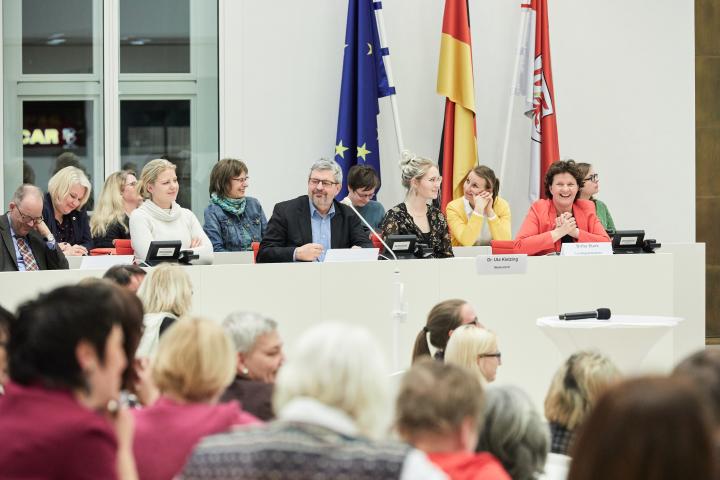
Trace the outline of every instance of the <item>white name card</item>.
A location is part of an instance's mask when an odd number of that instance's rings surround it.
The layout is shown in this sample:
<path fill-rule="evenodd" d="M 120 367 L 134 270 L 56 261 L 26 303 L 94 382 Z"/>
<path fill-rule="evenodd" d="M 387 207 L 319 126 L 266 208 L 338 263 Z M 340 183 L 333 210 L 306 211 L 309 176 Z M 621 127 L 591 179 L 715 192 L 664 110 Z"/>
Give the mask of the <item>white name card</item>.
<path fill-rule="evenodd" d="M 477 273 L 481 275 L 495 275 L 518 274 L 524 274 L 527 270 L 527 255 L 523 254 L 506 254 L 502 255 L 480 255 L 476 257 L 476 265 Z"/>
<path fill-rule="evenodd" d="M 611 242 L 597 242 L 593 243 L 563 243 L 562 245 L 560 254 L 563 256 L 575 256 L 598 255 L 611 255 L 613 254 Z"/>

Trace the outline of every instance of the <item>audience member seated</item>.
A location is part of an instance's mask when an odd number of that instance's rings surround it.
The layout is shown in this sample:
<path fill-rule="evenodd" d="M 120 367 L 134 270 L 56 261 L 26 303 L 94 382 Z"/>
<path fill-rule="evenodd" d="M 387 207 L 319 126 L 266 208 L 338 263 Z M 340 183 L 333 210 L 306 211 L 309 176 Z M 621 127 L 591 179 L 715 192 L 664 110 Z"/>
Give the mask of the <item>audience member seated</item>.
<path fill-rule="evenodd" d="M 584 182 L 583 177 L 573 160 L 556 162 L 551 165 L 546 173 L 544 182 L 546 199 L 538 200 L 532 204 L 515 240 L 515 250 L 530 255 L 541 255 L 560 251 L 562 243 L 583 242 L 606 242 L 610 240 L 595 212 L 595 206 L 592 202 L 580 199 L 578 193 Z"/>
<path fill-rule="evenodd" d="M 238 400 L 242 406 L 244 410 L 267 422 L 275 417 L 272 407 L 272 396 L 277 373 L 284 361 L 283 344 L 277 330 L 277 323 L 273 320 L 255 313 L 247 312 L 236 312 L 231 314 L 223 321 L 222 325 L 234 345 L 237 354 L 235 379 L 222 396 L 221 401 Z"/>
<path fill-rule="evenodd" d="M 144 201 L 130 216 L 130 234 L 135 257 L 145 261 L 151 241 L 160 240 L 180 240 L 182 249 L 192 251 L 200 256 L 199 263 L 212 263 L 212 245 L 197 219 L 191 210 L 181 207 L 176 201 L 179 191 L 175 165 L 165 159 L 156 159 L 147 163 L 142 171 L 138 186 L 138 192 Z"/>
<path fill-rule="evenodd" d="M 708 480 L 717 478 L 717 445 L 712 436 L 712 420 L 699 395 L 690 383 L 681 379 L 644 377 L 629 380 L 610 387 L 601 397 L 583 426 L 571 451 L 572 459 L 568 480 L 674 480 L 681 479 Z"/>
<path fill-rule="evenodd" d="M 450 337 L 444 358 L 446 363 L 456 364 L 464 367 L 475 373 L 482 385 L 495 380 L 498 367 L 502 364 L 501 354 L 498 350 L 497 339 L 496 335 L 491 331 L 473 324 L 459 326 Z"/>
<path fill-rule="evenodd" d="M 9 341 L 9 333 L 10 325 L 14 318 L 13 314 L 1 306 L 0 307 L 0 395 L 4 394 L 4 386 L 8 380 L 7 345 Z"/>
<path fill-rule="evenodd" d="M 184 268 L 174 264 L 164 263 L 150 271 L 137 292 L 146 312 L 143 319 L 144 327 L 144 332 L 136 353 L 138 358 L 152 358 L 156 352 L 160 336 L 166 329 L 180 317 L 190 312 L 192 304 L 192 285 L 189 277 Z"/>
<path fill-rule="evenodd" d="M 452 240 L 452 245 L 457 246 L 490 245 L 490 240 L 511 240 L 511 213 L 509 203 L 499 196 L 500 183 L 493 170 L 485 166 L 477 166 L 468 173 L 463 183 L 464 196 L 448 203 L 446 208 L 447 220 Z"/>
<path fill-rule="evenodd" d="M 350 478 L 359 480 L 420 479 L 446 478 L 427 459 L 423 453 L 399 443 L 375 439 L 387 433 L 390 421 L 391 402 L 388 372 L 384 364 L 379 346 L 366 330 L 346 324 L 320 324 L 306 331 L 297 341 L 293 353 L 278 374 L 274 399 L 278 420 L 261 427 L 241 430 L 209 437 L 200 444 L 186 465 L 181 479 L 206 479 L 267 480 L 277 478 L 291 478 L 297 480 L 323 480 Z"/>
<path fill-rule="evenodd" d="M 50 178 L 48 185 L 48 192 L 45 196 L 42 216 L 50 231 L 58 243 L 59 247 L 66 256 L 75 256 L 86 255 L 93 246 L 87 213 L 84 208 L 91 194 L 91 183 L 81 169 L 70 166 L 60 170 Z"/>
<path fill-rule="evenodd" d="M 137 181 L 134 172 L 120 171 L 112 174 L 107 178 L 90 221 L 90 228 L 94 248 L 113 248 L 115 239 L 129 239 L 129 215 L 139 206 L 141 199 L 136 190 Z"/>
<path fill-rule="evenodd" d="M 400 436 L 413 446 L 426 453 L 430 459 L 454 480 L 511 480 L 499 461 L 487 452 L 475 453 L 483 417 L 484 392 L 476 377 L 466 370 L 457 366 L 425 359 L 418 362 L 404 375 L 396 403 L 396 426 Z"/>
<path fill-rule="evenodd" d="M 350 168 L 347 179 L 348 189 L 348 194 L 341 202 L 345 204 L 351 204 L 376 231 L 378 231 L 385 214 L 385 209 L 381 203 L 371 199 L 374 197 L 376 190 L 380 185 L 380 180 L 376 171 L 372 166 L 366 164 L 364 165 L 355 165 Z M 363 227 L 367 230 L 367 228 L 363 223 Z"/>
<path fill-rule="evenodd" d="M 204 211 L 204 230 L 211 242 L 215 252 L 226 251 L 247 251 L 252 250 L 252 243 L 261 241 L 267 226 L 267 219 L 260 203 L 256 198 L 246 196 L 246 190 L 249 182 L 248 169 L 244 162 L 234 159 L 224 159 L 216 163 L 211 172 L 210 179 L 210 204 Z"/>
<path fill-rule="evenodd" d="M 598 352 L 588 351 L 581 351 L 570 356 L 557 371 L 553 378 L 544 402 L 545 416 L 550 425 L 551 437 L 551 452 L 555 454 L 568 455 L 576 432 L 585 420 L 601 395 L 610 385 L 619 380 L 621 376 L 619 370 L 609 358 Z"/>
<path fill-rule="evenodd" d="M 8 212 L 0 218 L 0 236 L 3 240 L 0 249 L 0 271 L 26 271 L 68 269 L 68 263 L 59 246 L 43 219 L 43 195 L 41 190 L 35 186 L 23 184 L 14 193 L 8 207 Z"/>
<path fill-rule="evenodd" d="M 137 478 L 132 455 L 132 418 L 126 410 L 117 408 L 122 373 L 127 364 L 123 346 L 122 324 L 138 322 L 142 315 L 142 306 L 135 296 L 113 285 L 98 282 L 93 285 L 60 287 L 20 306 L 16 320 L 11 323 L 8 351 L 10 382 L 6 387 L 6 394 L 0 398 L 0 428 L 4 442 L 0 450 L 0 471 L 3 479 L 76 478 L 116 479 Z"/>
<path fill-rule="evenodd" d="M 432 308 L 428 315 L 426 324 L 416 337 L 412 357 L 412 364 L 423 356 L 431 355 L 431 346 L 435 349 L 434 358 L 443 361 L 447 343 L 450 336 L 455 329 L 464 324 L 477 324 L 478 320 L 475 311 L 471 305 L 464 300 L 456 299 L 451 299 L 439 303 Z"/>
<path fill-rule="evenodd" d="M 230 341 L 221 326 L 214 321 L 192 317 L 184 317 L 171 327 L 160 341 L 157 357 L 152 368 L 152 376 L 155 384 L 161 392 L 161 397 L 152 405 L 146 408 L 132 411 L 136 421 L 133 447 L 139 478 L 154 480 L 171 480 L 181 470 L 193 448 L 202 437 L 228 430 L 237 425 L 254 424 L 260 423 L 255 417 L 241 410 L 237 402 L 221 404 L 217 403 L 221 394 L 232 380 L 235 369 L 236 358 Z"/>
<path fill-rule="evenodd" d="M 674 377 L 687 379 L 697 388 L 711 412 L 714 425 L 715 438 L 720 440 L 720 350 L 713 348 L 707 348 L 699 351 L 689 356 L 680 362 L 675 368 L 672 375 Z"/>
<path fill-rule="evenodd" d="M 126 288 L 136 294 L 146 275 L 146 272 L 140 267 L 136 265 L 115 265 L 107 270 L 103 276 L 103 278 L 109 280 L 118 285 Z"/>
<path fill-rule="evenodd" d="M 548 428 L 528 395 L 518 387 L 507 385 L 489 387 L 486 392 L 485 418 L 476 451 L 490 452 L 498 458 L 513 480 L 535 480 L 543 470 L 550 444 Z"/>
<path fill-rule="evenodd" d="M 342 181 L 342 170 L 335 161 L 322 159 L 312 165 L 308 180 L 308 194 L 277 204 L 274 209 L 257 255 L 257 263 L 269 263 L 303 261 L 323 261 L 327 250 L 333 248 L 369 247 L 373 246 L 360 221 L 352 210 L 334 199 L 339 192 Z"/>
<path fill-rule="evenodd" d="M 584 179 L 584 184 L 580 191 L 579 198 L 585 200 L 590 200 L 595 204 L 597 216 L 606 231 L 610 234 L 614 233 L 616 229 L 611 215 L 605 203 L 593 197 L 599 192 L 599 177 L 591 164 L 585 163 L 577 163 L 577 167 Z"/>
<path fill-rule="evenodd" d="M 382 234 L 386 238 L 390 235 L 415 235 L 420 243 L 430 248 L 432 252 L 430 256 L 436 258 L 453 257 L 450 235 L 446 219 L 441 210 L 429 203 L 437 199 L 442 179 L 437 166 L 433 161 L 405 152 L 400 163 L 402 184 L 407 190 L 405 201 L 390 209 L 386 214 L 381 226 Z"/>

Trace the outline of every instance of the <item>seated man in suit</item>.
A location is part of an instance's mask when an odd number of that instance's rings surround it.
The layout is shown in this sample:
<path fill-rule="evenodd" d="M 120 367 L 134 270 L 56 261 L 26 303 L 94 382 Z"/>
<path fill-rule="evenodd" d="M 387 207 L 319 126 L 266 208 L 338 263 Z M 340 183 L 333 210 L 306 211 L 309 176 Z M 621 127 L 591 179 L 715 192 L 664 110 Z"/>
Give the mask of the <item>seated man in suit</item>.
<path fill-rule="evenodd" d="M 277 204 L 269 221 L 257 255 L 257 263 L 268 263 L 302 261 L 323 261 L 326 251 L 331 248 L 372 247 L 372 243 L 362 227 L 362 223 L 352 210 L 334 199 L 340 190 L 342 181 L 342 170 L 335 161 L 322 159 L 315 162 L 311 168 L 308 180 L 308 194 Z"/>
<path fill-rule="evenodd" d="M 43 219 L 43 194 L 41 190 L 33 185 L 23 184 L 16 190 L 10 203 L 8 213 L 0 217 L 0 234 L 2 241 L 0 248 L 0 271 L 26 271 L 68 269 L 68 261 L 58 247 L 55 239 Z"/>

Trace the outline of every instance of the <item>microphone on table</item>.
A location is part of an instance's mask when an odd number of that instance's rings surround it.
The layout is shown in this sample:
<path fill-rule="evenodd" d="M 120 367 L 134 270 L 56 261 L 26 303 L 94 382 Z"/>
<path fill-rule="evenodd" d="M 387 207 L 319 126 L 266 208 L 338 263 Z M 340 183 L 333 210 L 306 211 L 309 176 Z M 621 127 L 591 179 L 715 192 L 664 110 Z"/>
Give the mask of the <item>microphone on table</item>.
<path fill-rule="evenodd" d="M 598 308 L 597 310 L 585 312 L 574 312 L 562 314 L 559 315 L 559 319 L 562 320 L 568 321 L 584 319 L 591 319 L 606 320 L 610 319 L 611 315 L 610 309 L 606 308 Z"/>
<path fill-rule="evenodd" d="M 395 254 L 389 246 L 385 242 L 380 235 L 377 234 L 374 229 L 356 209 L 352 203 L 349 199 L 347 202 L 339 202 L 345 205 L 350 207 L 355 214 L 359 217 L 364 224 L 370 231 L 373 236 L 378 239 L 381 244 L 385 247 L 385 250 L 391 254 L 394 260 L 399 260 Z"/>

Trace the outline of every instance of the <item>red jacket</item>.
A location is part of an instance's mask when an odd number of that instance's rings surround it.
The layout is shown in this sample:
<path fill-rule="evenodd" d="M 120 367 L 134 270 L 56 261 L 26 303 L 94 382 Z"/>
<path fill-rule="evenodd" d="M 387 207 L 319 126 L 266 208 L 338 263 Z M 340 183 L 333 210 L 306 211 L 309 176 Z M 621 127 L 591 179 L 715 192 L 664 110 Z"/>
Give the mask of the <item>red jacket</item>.
<path fill-rule="evenodd" d="M 465 452 L 453 452 L 451 453 L 429 453 L 428 458 L 448 475 L 451 480 L 511 480 L 511 478 L 505 470 L 500 462 L 492 455 L 486 452 L 477 453 Z"/>
<path fill-rule="evenodd" d="M 561 240 L 553 242 L 551 232 L 555 227 L 557 212 L 551 199 L 541 199 L 532 204 L 514 242 L 514 250 L 518 253 L 525 253 L 529 255 L 542 255 L 553 252 L 559 252 L 561 248 Z M 596 214 L 594 202 L 587 200 L 575 200 L 572 212 L 579 230 L 579 235 L 577 242 L 583 243 L 592 242 L 609 242 L 610 240 Z"/>

